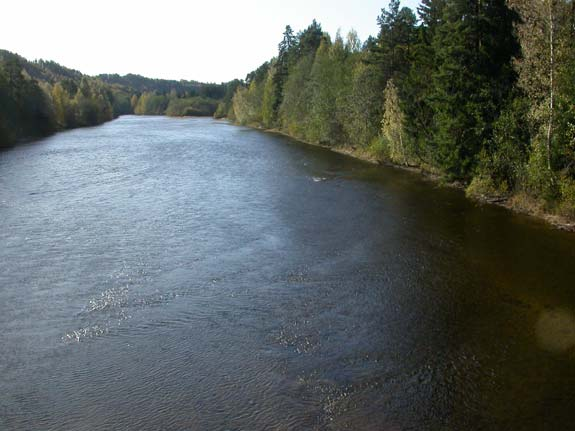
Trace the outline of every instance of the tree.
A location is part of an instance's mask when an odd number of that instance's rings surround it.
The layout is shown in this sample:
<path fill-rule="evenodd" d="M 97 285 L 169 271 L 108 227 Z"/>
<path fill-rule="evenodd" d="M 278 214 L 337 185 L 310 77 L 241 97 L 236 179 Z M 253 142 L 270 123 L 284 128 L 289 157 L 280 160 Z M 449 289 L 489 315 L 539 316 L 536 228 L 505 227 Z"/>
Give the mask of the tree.
<path fill-rule="evenodd" d="M 362 61 L 357 61 L 352 72 L 350 92 L 346 99 L 346 109 L 345 113 L 346 120 L 343 125 L 347 137 L 351 146 L 362 147 L 367 147 L 378 136 L 380 129 L 380 123 L 382 116 L 382 97 L 383 91 L 378 67 L 373 64 L 367 64 Z"/>
<path fill-rule="evenodd" d="M 240 124 L 247 125 L 260 125 L 262 122 L 262 104 L 264 92 L 264 85 L 263 76 L 261 80 L 255 79 L 252 80 L 248 87 L 242 86 L 238 87 L 233 99 L 233 108 L 236 119 Z"/>
<path fill-rule="evenodd" d="M 295 59 L 295 51 L 297 47 L 297 40 L 291 27 L 287 25 L 283 34 L 283 38 L 278 47 L 278 55 L 271 83 L 269 85 L 273 94 L 269 94 L 267 100 L 272 100 L 272 110 L 269 116 L 269 123 L 275 123 L 277 119 L 279 107 L 283 99 L 283 93 L 284 85 L 288 75 L 289 70 Z"/>
<path fill-rule="evenodd" d="M 67 93 L 59 82 L 54 85 L 52 89 L 52 99 L 54 106 L 55 118 L 59 128 L 64 129 L 73 125 L 70 123 L 71 117 L 69 113 L 70 109 L 70 101 Z"/>
<path fill-rule="evenodd" d="M 0 148 L 10 146 L 13 142 L 14 138 L 13 133 L 10 129 L 8 122 L 9 117 L 14 111 L 13 102 L 10 96 L 8 77 L 0 63 Z"/>
<path fill-rule="evenodd" d="M 389 150 L 389 156 L 392 161 L 401 164 L 408 164 L 408 156 L 406 147 L 404 127 L 405 121 L 405 117 L 400 105 L 400 101 L 397 88 L 394 83 L 393 79 L 389 79 L 384 94 L 384 113 L 382 121 L 382 134 Z"/>
<path fill-rule="evenodd" d="M 517 52 L 518 47 L 513 35 L 513 26 L 516 16 L 505 4 L 505 0 L 453 0 L 447 3 L 443 13 L 443 22 L 438 28 L 433 42 L 438 68 L 434 76 L 433 89 L 431 96 L 435 124 L 434 139 L 437 150 L 436 160 L 451 177 L 457 179 L 469 179 L 477 162 L 477 156 L 485 143 L 492 137 L 493 123 L 499 115 L 502 107 L 511 90 L 515 80 L 515 75 L 512 68 L 512 59 Z"/>
<path fill-rule="evenodd" d="M 565 101 L 572 99 L 575 94 L 572 68 L 573 50 L 573 2 L 565 0 L 509 0 L 510 6 L 519 13 L 521 20 L 516 26 L 522 53 L 515 63 L 519 78 L 518 83 L 528 99 L 531 107 L 529 114 L 532 148 L 529 170 L 531 187 L 536 191 L 546 190 L 554 195 L 554 171 L 568 164 L 569 129 L 574 117 L 573 110 L 568 106 L 573 104 Z M 562 132 L 558 136 L 557 129 Z M 562 108 L 557 112 L 558 106 Z"/>
<path fill-rule="evenodd" d="M 137 94 L 133 94 L 131 97 L 130 102 L 131 107 L 134 112 L 138 103 L 138 96 Z"/>
<path fill-rule="evenodd" d="M 264 127 L 269 128 L 273 127 L 276 124 L 277 114 L 276 110 L 278 93 L 276 90 L 276 76 L 278 72 L 277 63 L 274 63 L 269 69 L 264 83 L 262 103 L 262 123 Z"/>
<path fill-rule="evenodd" d="M 400 4 L 399 0 L 391 0 L 387 10 L 382 8 L 382 12 L 377 21 L 380 28 L 377 40 L 377 44 L 371 50 L 372 54 L 370 61 L 378 64 L 381 69 L 383 85 L 385 85 L 388 79 L 398 76 L 402 77 L 407 74 L 410 66 L 410 56 L 412 48 L 416 41 L 416 17 L 412 10 L 406 7 L 399 9 Z"/>
<path fill-rule="evenodd" d="M 357 33 L 354 29 L 351 29 L 348 33 L 346 39 L 345 47 L 348 52 L 353 53 L 359 53 L 361 50 L 362 46 L 361 41 Z"/>
<path fill-rule="evenodd" d="M 421 2 L 417 9 L 417 11 L 421 21 L 421 29 L 423 30 L 424 40 L 427 43 L 431 43 L 434 34 L 436 29 L 441 23 L 444 9 L 446 4 L 446 0 L 421 0 Z"/>
<path fill-rule="evenodd" d="M 302 57 L 310 55 L 314 55 L 319 47 L 324 36 L 321 25 L 314 19 L 310 25 L 303 31 L 298 34 L 297 39 L 297 46 L 296 55 L 297 59 L 301 59 Z"/>
<path fill-rule="evenodd" d="M 313 64 L 313 55 L 308 55 L 299 59 L 291 69 L 284 87 L 283 100 L 279 110 L 279 116 L 280 126 L 289 133 L 296 137 L 304 138 L 309 118 L 308 114 L 309 112 L 311 96 L 311 88 L 309 78 Z"/>
<path fill-rule="evenodd" d="M 331 43 L 324 39 L 317 51 L 310 74 L 309 83 L 311 92 L 310 109 L 308 115 L 308 125 L 306 131 L 306 139 L 312 142 L 324 144 L 329 144 L 337 139 L 338 131 L 337 120 L 335 114 L 336 85 L 335 80 L 335 70 L 341 66 L 334 61 L 330 54 L 331 47 Z M 339 43 L 342 44 L 341 37 Z"/>

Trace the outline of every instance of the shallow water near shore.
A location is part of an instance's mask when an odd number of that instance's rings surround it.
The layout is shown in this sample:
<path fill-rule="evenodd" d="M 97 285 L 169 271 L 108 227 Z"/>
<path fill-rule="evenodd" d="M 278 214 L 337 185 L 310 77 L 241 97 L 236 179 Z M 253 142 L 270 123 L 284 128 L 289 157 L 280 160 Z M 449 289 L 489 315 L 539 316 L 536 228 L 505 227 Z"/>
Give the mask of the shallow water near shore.
<path fill-rule="evenodd" d="M 96 127 L 69 131 L 0 153 L 0 429 L 83 430 L 133 429 L 138 430 L 400 430 L 421 429 L 512 430 L 570 429 L 575 418 L 575 234 L 558 231 L 535 219 L 471 202 L 458 190 L 439 187 L 409 172 L 376 166 L 283 137 L 206 118 L 127 117 Z"/>

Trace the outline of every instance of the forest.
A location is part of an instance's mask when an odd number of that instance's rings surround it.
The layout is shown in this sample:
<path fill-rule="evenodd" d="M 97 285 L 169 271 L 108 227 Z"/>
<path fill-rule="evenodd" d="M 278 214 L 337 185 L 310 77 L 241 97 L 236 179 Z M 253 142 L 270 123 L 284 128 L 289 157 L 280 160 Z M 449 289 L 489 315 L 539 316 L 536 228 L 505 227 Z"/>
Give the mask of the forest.
<path fill-rule="evenodd" d="M 49 61 L 30 61 L 6 51 L 0 51 L 0 147 L 10 146 L 22 139 L 44 136 L 59 130 L 101 124 L 122 114 L 225 117 L 240 124 L 278 131 L 309 143 L 345 150 L 356 156 L 416 169 L 440 178 L 442 182 L 464 186 L 469 196 L 495 201 L 505 201 L 515 208 L 533 213 L 550 213 L 575 219 L 575 13 L 575 0 L 422 0 L 416 11 L 401 6 L 399 0 L 392 0 L 377 18 L 379 33 L 362 42 L 354 30 L 344 36 L 338 32 L 333 39 L 315 20 L 305 29 L 297 33 L 288 25 L 279 44 L 277 55 L 247 75 L 245 79 L 219 84 L 151 79 L 136 75 L 103 75 L 91 77 Z"/>
<path fill-rule="evenodd" d="M 32 62 L 12 52 L 0 50 L 0 148 L 11 146 L 21 140 L 46 136 L 60 130 L 97 125 L 125 114 L 185 116 L 212 116 L 227 92 L 227 84 L 207 84 L 191 81 L 175 81 L 146 78 L 138 75 L 103 75 L 91 77 L 51 61 L 38 60 Z"/>
<path fill-rule="evenodd" d="M 416 12 L 392 0 L 377 18 L 380 32 L 362 43 L 355 32 L 331 38 L 316 21 L 297 34 L 287 25 L 275 57 L 251 72 L 236 90 L 232 98 L 224 98 L 217 110 L 240 124 L 276 130 L 310 143 L 348 150 L 358 156 L 418 169 L 437 176 L 444 181 L 465 186 L 468 195 L 494 201 L 505 200 L 518 209 L 534 213 L 551 213 L 575 218 L 575 1 L 565 0 L 423 0 Z"/>

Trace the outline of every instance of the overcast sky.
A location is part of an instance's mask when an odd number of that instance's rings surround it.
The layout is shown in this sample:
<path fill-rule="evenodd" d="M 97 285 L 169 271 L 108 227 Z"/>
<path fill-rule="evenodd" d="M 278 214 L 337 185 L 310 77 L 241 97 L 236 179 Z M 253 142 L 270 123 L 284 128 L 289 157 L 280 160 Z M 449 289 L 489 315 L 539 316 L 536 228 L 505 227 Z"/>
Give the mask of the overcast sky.
<path fill-rule="evenodd" d="M 0 48 L 15 52 L 29 59 L 49 59 L 91 75 L 102 73 L 135 73 L 154 78 L 197 80 L 207 82 L 221 82 L 244 77 L 250 71 L 276 54 L 285 25 L 289 24 L 296 32 L 306 27 L 315 17 L 333 37 L 339 27 L 344 34 L 353 27 L 358 33 L 362 41 L 377 33 L 376 18 L 389 1 L 361 0 L 207 0 L 202 1 L 186 0 L 139 1 L 127 0 L 100 0 L 93 2 L 74 0 L 4 0 L 2 7 L 2 24 L 0 28 Z M 419 0 L 404 0 L 401 4 L 415 8 Z"/>

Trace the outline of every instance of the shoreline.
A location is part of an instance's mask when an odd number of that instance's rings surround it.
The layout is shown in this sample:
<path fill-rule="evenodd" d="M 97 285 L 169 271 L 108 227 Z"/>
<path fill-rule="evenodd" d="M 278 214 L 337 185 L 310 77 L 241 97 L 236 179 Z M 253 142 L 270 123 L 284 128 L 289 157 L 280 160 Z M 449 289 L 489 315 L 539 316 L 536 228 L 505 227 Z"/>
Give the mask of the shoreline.
<path fill-rule="evenodd" d="M 465 197 L 481 204 L 500 206 L 515 213 L 526 215 L 544 221 L 555 229 L 575 233 L 575 221 L 567 217 L 547 212 L 544 211 L 540 206 L 533 202 L 526 204 L 525 201 L 529 199 L 520 194 L 516 194 L 506 197 L 498 197 L 482 195 L 480 196 L 467 196 Z M 284 136 L 304 144 L 321 148 L 379 166 L 396 168 L 418 174 L 425 179 L 433 182 L 443 187 L 450 187 L 459 189 L 465 192 L 465 185 L 459 182 L 442 183 L 442 178 L 438 175 L 427 171 L 419 167 L 399 165 L 385 160 L 381 160 L 364 150 L 362 151 L 348 147 L 334 147 L 308 142 L 304 140 L 293 136 L 279 129 L 268 129 L 260 126 L 248 125 L 243 126 L 265 132 Z M 230 124 L 240 125 L 230 120 L 226 119 Z"/>

